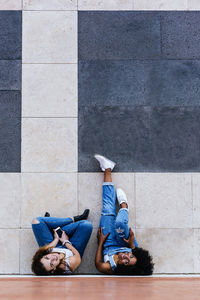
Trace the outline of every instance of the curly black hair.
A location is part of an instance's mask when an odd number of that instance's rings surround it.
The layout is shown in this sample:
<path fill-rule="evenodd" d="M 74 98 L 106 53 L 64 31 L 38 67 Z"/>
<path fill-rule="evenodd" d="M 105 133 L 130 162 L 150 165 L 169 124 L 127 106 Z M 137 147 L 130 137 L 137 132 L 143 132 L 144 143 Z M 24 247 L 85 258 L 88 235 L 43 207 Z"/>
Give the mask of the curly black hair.
<path fill-rule="evenodd" d="M 132 250 L 133 255 L 137 258 L 137 261 L 135 265 L 127 266 L 118 264 L 114 271 L 114 274 L 117 275 L 138 275 L 143 276 L 148 275 L 152 275 L 154 266 L 152 259 L 152 257 L 147 250 L 145 250 L 142 248 L 136 247 L 136 248 Z"/>

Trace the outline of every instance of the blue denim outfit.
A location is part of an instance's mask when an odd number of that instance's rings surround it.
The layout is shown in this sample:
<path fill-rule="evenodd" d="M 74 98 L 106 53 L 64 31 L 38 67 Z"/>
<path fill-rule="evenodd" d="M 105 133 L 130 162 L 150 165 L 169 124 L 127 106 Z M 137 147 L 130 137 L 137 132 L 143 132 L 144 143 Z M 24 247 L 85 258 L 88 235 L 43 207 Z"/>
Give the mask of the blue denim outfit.
<path fill-rule="evenodd" d="M 111 256 L 119 252 L 131 252 L 131 249 L 127 247 L 127 244 L 123 240 L 123 238 L 128 239 L 129 235 L 128 218 L 128 208 L 121 208 L 116 217 L 116 205 L 115 207 L 116 195 L 114 184 L 111 182 L 103 182 L 103 205 L 100 223 L 100 225 L 103 229 L 103 234 L 105 235 L 110 232 L 110 234 L 106 240 L 103 246 L 103 255 L 108 254 L 112 269 L 112 261 Z M 138 244 L 135 238 L 134 242 L 136 247 L 138 247 Z"/>
<path fill-rule="evenodd" d="M 74 223 L 72 219 L 73 218 L 64 218 L 44 217 L 37 217 L 37 219 L 40 223 L 36 224 L 32 224 L 32 228 L 39 247 L 41 247 L 52 242 L 54 238 L 51 232 L 51 229 L 55 229 L 60 226 L 62 230 L 66 232 L 66 233 L 69 237 L 69 239 L 74 247 L 77 249 L 81 257 L 82 257 L 87 244 L 89 240 L 90 236 L 92 232 L 92 225 L 89 221 L 85 220 L 82 220 Z M 64 246 L 59 242 L 56 247 L 61 248 L 67 248 Z"/>

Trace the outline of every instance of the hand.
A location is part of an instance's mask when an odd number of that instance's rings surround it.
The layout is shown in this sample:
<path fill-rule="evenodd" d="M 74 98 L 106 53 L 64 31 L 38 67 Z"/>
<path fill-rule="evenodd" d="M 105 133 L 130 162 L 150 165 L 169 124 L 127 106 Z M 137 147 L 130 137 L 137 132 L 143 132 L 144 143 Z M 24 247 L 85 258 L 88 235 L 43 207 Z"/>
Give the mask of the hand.
<path fill-rule="evenodd" d="M 67 234 L 66 235 L 65 231 L 63 231 L 62 235 L 59 239 L 62 244 L 65 240 L 69 240 L 69 238 Z"/>
<path fill-rule="evenodd" d="M 105 242 L 107 238 L 110 234 L 111 233 L 107 233 L 104 237 L 103 232 L 102 227 L 98 229 L 97 234 L 98 244 L 99 244 L 103 245 Z"/>
<path fill-rule="evenodd" d="M 53 229 L 54 233 L 54 240 L 58 242 L 59 241 L 59 237 L 56 231 L 54 230 L 56 229 Z"/>
<path fill-rule="evenodd" d="M 128 245 L 130 248 L 134 248 L 135 247 L 134 242 L 135 237 L 133 232 L 131 228 L 129 230 L 129 237 L 127 241 L 124 237 L 123 239 Z"/>

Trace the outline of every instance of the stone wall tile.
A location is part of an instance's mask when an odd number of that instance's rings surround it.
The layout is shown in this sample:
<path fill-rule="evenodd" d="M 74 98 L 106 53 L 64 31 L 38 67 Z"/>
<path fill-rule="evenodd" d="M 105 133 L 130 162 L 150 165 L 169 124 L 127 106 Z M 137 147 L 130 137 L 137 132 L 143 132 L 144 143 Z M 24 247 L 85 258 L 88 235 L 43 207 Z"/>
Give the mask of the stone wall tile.
<path fill-rule="evenodd" d="M 15 228 L 20 228 L 20 222 L 21 200 L 21 174 L 4 173 L 0 173 L 0 182 L 1 186 L 0 191 L 1 206 L 0 215 L 0 228 L 4 228 L 8 229 L 12 228 L 17 229 Z"/>
<path fill-rule="evenodd" d="M 53 217 L 71 217 L 78 214 L 77 189 L 77 173 L 68 173 L 70 174 L 62 173 L 47 174 L 43 173 L 26 173 L 22 175 L 22 197 L 21 220 L 21 228 L 30 228 L 31 226 L 32 219 L 44 215 L 47 210 Z"/>
<path fill-rule="evenodd" d="M 76 172 L 77 168 L 77 118 L 40 118 L 42 119 L 34 118 L 25 118 L 22 122 L 22 172 Z"/>
<path fill-rule="evenodd" d="M 73 10 L 77 9 L 77 0 L 23 0 L 23 9 L 26 10 L 55 10 L 53 11 L 60 10 Z"/>
<path fill-rule="evenodd" d="M 136 176 L 136 228 L 193 228 L 192 219 L 192 199 L 191 174 L 165 173 L 160 173 L 156 174 L 150 173 L 138 173 Z"/>
<path fill-rule="evenodd" d="M 23 63 L 77 63 L 77 12 L 73 11 L 23 11 Z"/>
<path fill-rule="evenodd" d="M 5 11 L 1 11 L 1 2 L 0 4 L 0 24 L 1 32 L 0 30 L 1 35 L 0 52 L 0 59 L 9 60 L 11 59 L 20 60 L 22 56 L 22 15 L 21 11 L 13 11 L 9 10 Z M 4 0 L 2 6 L 5 7 L 4 4 L 5 6 Z M 16 1 L 12 1 L 13 5 Z"/>
<path fill-rule="evenodd" d="M 0 273 L 3 274 L 19 274 L 19 247 L 20 249 L 19 241 L 19 229 L 0 229 L 0 246 L 1 250 L 0 265 Z M 6 241 L 12 241 L 12 246 L 8 247 L 7 245 L 6 247 Z"/>
<path fill-rule="evenodd" d="M 170 274 L 176 273 L 180 274 L 183 273 L 194 273 L 194 264 L 193 249 L 194 245 L 193 236 L 193 229 L 136 229 L 136 237 L 140 246 L 149 251 L 153 258 L 154 265 L 154 273 L 165 273 Z"/>
<path fill-rule="evenodd" d="M 22 113 L 23 117 L 77 117 L 77 64 L 24 64 L 22 69 L 23 87 L 23 111 Z"/>
<path fill-rule="evenodd" d="M 78 55 L 81 60 L 86 59 L 90 60 L 121 59 L 132 59 L 139 58 L 152 59 L 159 58 L 161 54 L 160 43 L 160 15 L 156 12 L 143 12 L 141 13 L 128 11 L 124 12 L 113 11 L 111 12 L 107 11 L 101 12 L 87 11 L 89 12 L 80 11 L 78 14 L 78 19 L 79 51 Z"/>
<path fill-rule="evenodd" d="M 199 11 L 182 11 L 180 12 L 166 12 L 168 13 L 163 12 L 161 17 L 162 47 L 162 54 L 163 58 L 174 59 L 192 59 L 197 58 L 198 60 L 200 56 L 199 51 L 200 44 L 199 37 L 200 24 L 199 21 Z"/>
<path fill-rule="evenodd" d="M 187 8 L 187 0 L 155 0 L 151 1 L 147 0 L 134 0 L 134 10 L 186 10 Z"/>

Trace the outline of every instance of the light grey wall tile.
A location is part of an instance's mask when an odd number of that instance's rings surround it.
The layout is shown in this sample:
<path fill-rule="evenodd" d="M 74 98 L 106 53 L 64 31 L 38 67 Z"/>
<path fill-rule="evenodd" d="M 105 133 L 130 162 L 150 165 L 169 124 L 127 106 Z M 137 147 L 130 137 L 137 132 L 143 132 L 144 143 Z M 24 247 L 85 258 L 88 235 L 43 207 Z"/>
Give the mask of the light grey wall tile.
<path fill-rule="evenodd" d="M 19 228 L 20 226 L 20 220 L 21 198 L 21 174 L 17 173 L 11 174 L 13 173 L 0 173 L 0 197 L 1 201 L 0 218 L 0 228 Z"/>
<path fill-rule="evenodd" d="M 200 195 L 200 174 L 198 173 L 194 173 L 192 174 L 192 178 L 193 198 L 193 227 L 195 228 L 199 228 L 200 226 L 200 203 L 199 199 Z"/>
<path fill-rule="evenodd" d="M 26 118 L 22 120 L 22 172 L 77 172 L 77 118 Z"/>
<path fill-rule="evenodd" d="M 139 246 L 149 251 L 153 258 L 155 264 L 155 268 L 154 273 L 193 273 L 194 271 L 193 246 L 194 248 L 193 233 L 193 229 L 152 229 L 136 229 L 136 237 L 138 241 Z"/>
<path fill-rule="evenodd" d="M 33 274 L 31 268 L 32 258 L 35 253 L 39 247 L 38 246 L 36 241 L 35 240 L 34 235 L 31 229 L 21 229 L 20 232 L 20 274 Z"/>
<path fill-rule="evenodd" d="M 58 173 L 52 174 L 30 173 L 23 173 L 22 176 L 22 198 L 21 227 L 25 228 L 29 228 L 31 225 L 32 219 L 43 215 L 47 210 L 53 217 L 71 217 L 77 215 L 78 211 L 77 192 L 77 173 Z"/>
<path fill-rule="evenodd" d="M 151 0 L 153 1 L 145 0 L 133 0 L 134 2 L 134 10 L 186 10 L 187 8 L 187 0 Z"/>
<path fill-rule="evenodd" d="M 24 64 L 22 70 L 22 117 L 77 117 L 77 64 Z"/>
<path fill-rule="evenodd" d="M 24 11 L 23 14 L 23 58 L 22 56 L 23 63 L 77 63 L 77 12 L 73 11 Z"/>
<path fill-rule="evenodd" d="M 133 8 L 133 0 L 93 0 L 78 0 L 78 9 L 81 10 L 132 10 Z"/>
<path fill-rule="evenodd" d="M 182 173 L 136 173 L 136 228 L 192 228 L 192 203 L 191 180 L 191 174 Z"/>
<path fill-rule="evenodd" d="M 200 10 L 200 1 L 198 0 L 188 0 L 188 9 L 191 10 Z"/>
<path fill-rule="evenodd" d="M 22 8 L 22 0 L 1 0 L 0 3 L 0 10 L 21 10 Z"/>
<path fill-rule="evenodd" d="M 193 252 L 194 258 L 194 273 L 200 273 L 200 229 L 194 229 L 194 254 Z"/>
<path fill-rule="evenodd" d="M 1 251 L 0 262 L 0 274 L 18 274 L 19 272 L 19 229 L 0 229 L 0 247 Z"/>
<path fill-rule="evenodd" d="M 77 0 L 23 0 L 23 9 L 26 10 L 55 10 L 73 10 L 77 9 Z"/>

